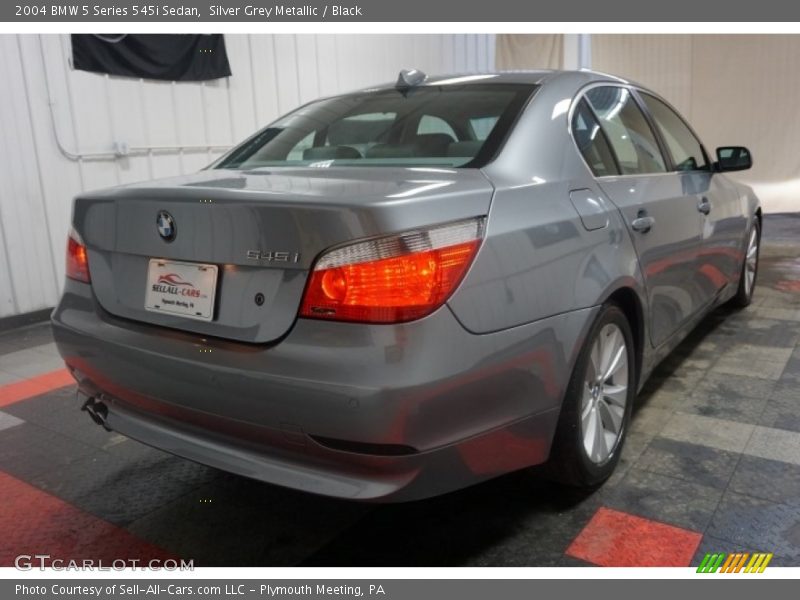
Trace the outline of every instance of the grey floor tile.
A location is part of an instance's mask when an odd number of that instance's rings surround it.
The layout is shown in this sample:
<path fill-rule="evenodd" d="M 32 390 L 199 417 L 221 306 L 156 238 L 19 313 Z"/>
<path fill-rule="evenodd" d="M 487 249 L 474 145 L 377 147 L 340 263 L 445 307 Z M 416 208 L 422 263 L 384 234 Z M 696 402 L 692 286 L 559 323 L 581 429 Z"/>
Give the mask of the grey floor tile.
<path fill-rule="evenodd" d="M 162 452 L 154 451 L 145 456 L 133 459 L 103 452 L 97 452 L 54 470 L 42 474 L 30 480 L 34 485 L 92 514 L 115 524 L 122 526 L 139 519 L 218 477 L 219 473 L 213 469 Z"/>
<path fill-rule="evenodd" d="M 800 379 L 795 380 L 792 375 L 787 376 L 786 371 L 781 379 L 777 382 L 769 398 L 777 398 L 791 402 L 793 401 L 800 404 Z"/>
<path fill-rule="evenodd" d="M 663 438 L 655 438 L 649 445 L 636 462 L 634 467 L 641 469 L 724 490 L 727 485 L 739 459 L 740 454 Z"/>
<path fill-rule="evenodd" d="M 675 412 L 660 432 L 660 436 L 677 441 L 690 443 L 735 453 L 740 453 L 744 450 L 755 427 L 754 425 L 699 415 Z"/>
<path fill-rule="evenodd" d="M 725 352 L 711 369 L 712 372 L 774 380 L 778 381 L 792 353 L 792 348 L 780 348 L 760 346 L 745 344 L 737 344 Z"/>
<path fill-rule="evenodd" d="M 800 432 L 800 397 L 794 393 L 786 393 L 780 392 L 774 394 L 767 403 L 758 421 L 758 424 L 767 427 L 788 430 L 796 432 Z"/>
<path fill-rule="evenodd" d="M 21 479 L 28 481 L 43 473 L 59 469 L 79 459 L 99 451 L 91 446 L 70 438 L 29 423 L 24 423 L 0 432 L 0 469 Z"/>
<path fill-rule="evenodd" d="M 800 465 L 800 433 L 786 430 L 756 426 L 744 452 L 749 455 L 793 464 Z"/>
<path fill-rule="evenodd" d="M 729 489 L 738 493 L 768 500 L 778 503 L 800 505 L 800 466 L 751 456 L 743 455 L 740 460 L 731 478 Z"/>
<path fill-rule="evenodd" d="M 25 421 L 5 412 L 0 411 L 0 431 L 23 424 Z"/>
<path fill-rule="evenodd" d="M 45 322 L 0 333 L 0 355 L 53 342 L 52 333 L 52 329 L 49 322 Z"/>
<path fill-rule="evenodd" d="M 690 392 L 686 392 L 667 389 L 658 388 L 656 389 L 646 389 L 641 392 L 637 399 L 637 404 L 642 408 L 660 408 L 671 412 L 677 410 L 684 402 Z"/>
<path fill-rule="evenodd" d="M 61 360 L 61 356 L 54 342 L 50 342 L 45 344 L 36 346 L 32 346 L 30 349 L 37 353 L 50 358 L 55 358 Z"/>
<path fill-rule="evenodd" d="M 605 506 L 692 530 L 702 532 L 710 521 L 723 490 L 647 471 L 633 467 L 622 482 L 610 489 L 603 488 L 600 493 Z"/>
<path fill-rule="evenodd" d="M 24 380 L 24 378 L 20 376 L 9 373 L 4 372 L 0 369 L 0 386 L 19 382 Z"/>
<path fill-rule="evenodd" d="M 767 405 L 767 398 L 752 398 L 734 393 L 729 393 L 722 390 L 711 391 L 713 390 L 701 391 L 695 390 L 691 397 L 685 399 L 679 408 L 681 412 L 727 420 L 754 424 L 758 423 L 762 413 Z"/>
<path fill-rule="evenodd" d="M 800 557 L 800 506 L 774 503 L 729 491 L 724 494 L 706 532 L 709 536 L 730 541 L 748 551 L 772 552 L 782 561 L 791 561 Z"/>
<path fill-rule="evenodd" d="M 787 363 L 782 374 L 781 378 L 778 383 L 786 385 L 786 386 L 793 385 L 798 396 L 800 396 L 800 356 L 796 349 L 792 356 Z"/>
<path fill-rule="evenodd" d="M 777 290 L 769 288 L 764 288 L 770 292 L 768 295 L 762 295 L 762 300 L 758 305 L 759 307 L 772 308 L 779 308 L 800 309 L 800 301 L 796 293 L 786 291 L 782 289 Z"/>
<path fill-rule="evenodd" d="M 761 312 L 770 309 L 765 309 L 761 307 L 756 308 L 755 314 L 741 320 L 729 319 L 721 326 L 727 328 L 733 327 L 735 331 L 735 339 L 737 344 L 757 347 L 793 349 L 800 339 L 800 324 L 766 317 Z"/>
<path fill-rule="evenodd" d="M 694 373 L 695 382 L 698 378 L 697 373 L 706 371 L 715 363 L 725 347 L 727 340 L 716 339 L 712 334 L 717 328 L 716 324 L 711 322 L 702 324 L 696 329 L 669 355 L 665 359 L 660 367 L 669 370 L 671 374 L 686 378 L 688 383 L 692 383 L 691 379 Z"/>
<path fill-rule="evenodd" d="M 642 394 L 651 393 L 669 393 L 679 395 L 687 395 L 692 392 L 703 377 L 706 371 L 699 369 L 670 369 L 669 365 L 661 364 L 646 383 Z"/>
<path fill-rule="evenodd" d="M 31 348 L 28 349 L 20 350 L 6 354 L 0 356 L 0 371 L 6 372 L 16 376 L 26 378 L 31 377 L 55 370 L 64 368 L 64 364 L 60 357 L 49 356 L 38 352 Z"/>
<path fill-rule="evenodd" d="M 775 382 L 761 378 L 743 376 L 725 373 L 718 373 L 708 372 L 694 389 L 693 395 L 720 397 L 722 399 L 732 396 L 742 396 L 751 398 L 762 399 L 768 398 L 775 386 Z"/>
<path fill-rule="evenodd" d="M 664 408 L 645 406 L 635 406 L 633 412 L 631 421 L 630 432 L 634 432 L 643 434 L 652 438 L 659 434 L 673 414 L 673 410 Z"/>
<path fill-rule="evenodd" d="M 783 320 L 795 322 L 800 322 L 800 309 L 796 308 L 776 307 L 770 307 L 766 306 L 758 309 L 757 314 L 764 318 L 776 320 Z"/>

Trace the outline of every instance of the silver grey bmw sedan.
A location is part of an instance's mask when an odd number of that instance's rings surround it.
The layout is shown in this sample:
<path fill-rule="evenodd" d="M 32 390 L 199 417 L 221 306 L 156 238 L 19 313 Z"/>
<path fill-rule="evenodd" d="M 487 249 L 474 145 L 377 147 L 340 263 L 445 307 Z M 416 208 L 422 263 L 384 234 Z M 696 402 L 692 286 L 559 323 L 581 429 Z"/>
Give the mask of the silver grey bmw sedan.
<path fill-rule="evenodd" d="M 619 459 L 637 392 L 653 369 L 710 310 L 724 303 L 749 304 L 757 275 L 761 211 L 753 191 L 724 173 L 751 167 L 751 155 L 743 146 L 718 147 L 713 158 L 684 119 L 661 97 L 629 81 L 590 72 L 529 72 L 437 77 L 404 70 L 397 83 L 315 101 L 268 125 L 198 174 L 82 194 L 75 199 L 63 296 L 52 317 L 57 346 L 78 384 L 83 408 L 102 426 L 183 457 L 266 482 L 341 498 L 399 500 L 424 498 L 538 464 L 567 484 L 596 487 L 610 475 Z"/>

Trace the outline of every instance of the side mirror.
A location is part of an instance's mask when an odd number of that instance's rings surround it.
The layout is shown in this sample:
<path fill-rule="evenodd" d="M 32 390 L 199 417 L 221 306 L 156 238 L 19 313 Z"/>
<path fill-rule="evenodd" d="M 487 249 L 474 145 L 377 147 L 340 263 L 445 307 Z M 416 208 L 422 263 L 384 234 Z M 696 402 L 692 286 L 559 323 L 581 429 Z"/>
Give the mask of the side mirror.
<path fill-rule="evenodd" d="M 747 148 L 740 146 L 732 146 L 728 147 L 718 147 L 716 150 L 717 160 L 716 165 L 716 170 L 721 172 L 746 170 L 752 168 L 752 156 Z"/>

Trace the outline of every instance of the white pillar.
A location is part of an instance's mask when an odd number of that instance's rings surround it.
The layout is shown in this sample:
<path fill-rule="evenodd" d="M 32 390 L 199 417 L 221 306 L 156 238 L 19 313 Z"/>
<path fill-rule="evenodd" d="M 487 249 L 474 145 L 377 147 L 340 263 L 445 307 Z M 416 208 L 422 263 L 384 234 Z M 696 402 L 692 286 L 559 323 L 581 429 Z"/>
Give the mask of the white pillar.
<path fill-rule="evenodd" d="M 579 69 L 579 34 L 563 34 L 563 61 L 562 68 L 568 70 Z"/>
<path fill-rule="evenodd" d="M 563 63 L 562 68 L 570 70 L 585 68 L 591 69 L 591 34 L 563 34 Z"/>
<path fill-rule="evenodd" d="M 579 60 L 579 68 L 592 69 L 592 57 L 591 34 L 587 34 L 579 34 L 578 46 Z"/>

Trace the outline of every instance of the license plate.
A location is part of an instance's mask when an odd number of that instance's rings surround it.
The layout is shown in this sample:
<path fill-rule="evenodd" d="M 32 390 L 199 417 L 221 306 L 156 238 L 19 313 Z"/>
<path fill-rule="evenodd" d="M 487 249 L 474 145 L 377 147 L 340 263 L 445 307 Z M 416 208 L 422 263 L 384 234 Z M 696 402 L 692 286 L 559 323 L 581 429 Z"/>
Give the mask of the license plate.
<path fill-rule="evenodd" d="M 208 321 L 212 321 L 215 298 L 218 267 L 213 265 L 179 262 L 156 259 L 151 259 L 149 263 L 145 301 L 145 309 L 149 311 L 179 315 L 187 318 Z"/>

